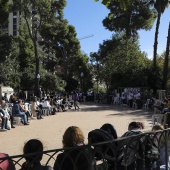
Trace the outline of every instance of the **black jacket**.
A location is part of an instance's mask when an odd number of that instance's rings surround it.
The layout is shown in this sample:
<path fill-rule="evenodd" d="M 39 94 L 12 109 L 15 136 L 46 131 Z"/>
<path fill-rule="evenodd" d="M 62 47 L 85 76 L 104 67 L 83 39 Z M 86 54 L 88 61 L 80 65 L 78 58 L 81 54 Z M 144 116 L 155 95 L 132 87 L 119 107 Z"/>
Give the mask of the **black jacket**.
<path fill-rule="evenodd" d="M 39 163 L 41 162 L 37 162 L 33 164 L 30 164 L 26 162 L 24 162 L 21 169 L 19 170 L 53 170 L 53 168 L 49 166 L 44 166 Z"/>
<path fill-rule="evenodd" d="M 91 164 L 90 158 L 88 154 L 87 150 L 81 147 L 79 148 L 74 149 L 70 150 L 67 150 L 62 153 L 58 155 L 54 165 L 54 170 L 90 170 L 92 165 L 92 162 Z"/>

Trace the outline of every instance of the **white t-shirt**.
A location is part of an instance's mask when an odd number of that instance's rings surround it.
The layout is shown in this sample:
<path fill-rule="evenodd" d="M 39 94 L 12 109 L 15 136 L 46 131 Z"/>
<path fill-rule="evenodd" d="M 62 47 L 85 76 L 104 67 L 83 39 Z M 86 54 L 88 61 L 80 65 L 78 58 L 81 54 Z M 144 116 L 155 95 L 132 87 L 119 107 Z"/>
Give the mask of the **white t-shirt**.
<path fill-rule="evenodd" d="M 43 103 L 43 107 L 51 107 L 51 106 L 48 100 L 45 100 Z"/>
<path fill-rule="evenodd" d="M 136 99 L 140 99 L 140 95 L 141 96 L 139 92 L 135 95 Z"/>
<path fill-rule="evenodd" d="M 134 97 L 133 93 L 130 92 L 128 96 L 128 97 L 129 100 L 133 99 L 133 95 Z"/>

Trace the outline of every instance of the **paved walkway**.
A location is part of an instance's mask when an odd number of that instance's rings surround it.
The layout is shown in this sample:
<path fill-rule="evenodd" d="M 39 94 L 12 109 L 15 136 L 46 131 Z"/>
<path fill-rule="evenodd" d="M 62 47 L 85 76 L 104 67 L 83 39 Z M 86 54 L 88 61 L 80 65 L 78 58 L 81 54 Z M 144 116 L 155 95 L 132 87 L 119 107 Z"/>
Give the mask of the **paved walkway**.
<path fill-rule="evenodd" d="M 44 150 L 48 150 L 58 148 L 62 148 L 62 136 L 67 127 L 74 125 L 80 127 L 84 133 L 85 137 L 85 143 L 87 143 L 88 132 L 96 128 L 100 128 L 104 123 L 110 123 L 114 125 L 117 130 L 119 137 L 127 130 L 128 124 L 132 121 L 139 121 L 143 122 L 145 126 L 145 130 L 150 130 L 152 125 L 151 118 L 151 113 L 144 109 L 140 110 L 130 109 L 125 106 L 121 107 L 121 106 L 106 105 L 102 104 L 90 103 L 81 103 L 81 111 L 75 111 L 73 110 L 65 112 L 58 112 L 58 114 L 53 116 L 47 116 L 43 118 L 45 119 L 39 120 L 31 120 L 30 126 L 22 126 L 24 125 L 18 126 L 16 124 L 16 128 L 6 132 L 0 132 L 0 152 L 8 153 L 10 155 L 15 155 L 22 154 L 22 149 L 26 141 L 32 138 L 36 138 L 41 140 L 45 146 Z"/>

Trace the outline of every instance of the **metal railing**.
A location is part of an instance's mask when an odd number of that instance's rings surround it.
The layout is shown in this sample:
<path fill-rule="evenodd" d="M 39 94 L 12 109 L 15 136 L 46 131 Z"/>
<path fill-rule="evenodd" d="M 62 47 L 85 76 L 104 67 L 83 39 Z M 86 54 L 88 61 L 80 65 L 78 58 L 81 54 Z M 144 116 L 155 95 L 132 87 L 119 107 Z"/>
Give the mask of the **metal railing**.
<path fill-rule="evenodd" d="M 25 159 L 31 158 L 30 165 L 37 161 L 37 156 L 42 156 L 41 165 L 48 165 L 58 170 L 67 170 L 65 169 L 74 170 L 128 170 L 126 169 L 135 170 L 159 170 L 162 165 L 165 170 L 168 170 L 170 149 L 170 129 L 166 129 L 162 131 L 143 133 L 136 135 L 117 139 L 111 141 L 103 142 L 70 148 L 64 148 L 44 151 L 42 152 L 23 155 L 18 155 L 0 158 L 0 167 L 3 162 L 7 160 L 13 162 L 17 170 L 21 169 L 22 165 L 25 161 Z M 90 144 L 90 138 L 89 141 Z"/>

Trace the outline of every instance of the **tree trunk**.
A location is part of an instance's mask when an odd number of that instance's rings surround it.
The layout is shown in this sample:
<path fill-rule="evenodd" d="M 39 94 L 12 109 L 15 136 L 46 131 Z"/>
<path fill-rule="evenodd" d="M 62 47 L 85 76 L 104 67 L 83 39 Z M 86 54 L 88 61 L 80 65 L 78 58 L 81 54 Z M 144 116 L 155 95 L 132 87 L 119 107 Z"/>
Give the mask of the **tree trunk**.
<path fill-rule="evenodd" d="M 156 26 L 155 36 L 154 47 L 153 61 L 153 66 L 155 70 L 157 67 L 157 61 L 156 63 L 157 55 L 157 51 L 158 39 L 159 29 L 161 14 L 161 12 L 158 12 L 158 16 Z"/>
<path fill-rule="evenodd" d="M 167 87 L 168 73 L 169 57 L 169 53 L 170 43 L 170 24 L 169 22 L 168 35 L 167 40 L 166 53 L 164 63 L 163 77 L 162 88 L 164 90 L 166 90 Z"/>
<path fill-rule="evenodd" d="M 36 67 L 35 80 L 35 84 L 34 95 L 37 96 L 39 88 L 39 78 L 37 77 L 39 73 L 39 59 L 37 45 L 37 37 L 36 36 L 38 35 L 35 35 L 35 39 L 33 40 L 34 46 L 34 50 L 36 61 Z"/>

